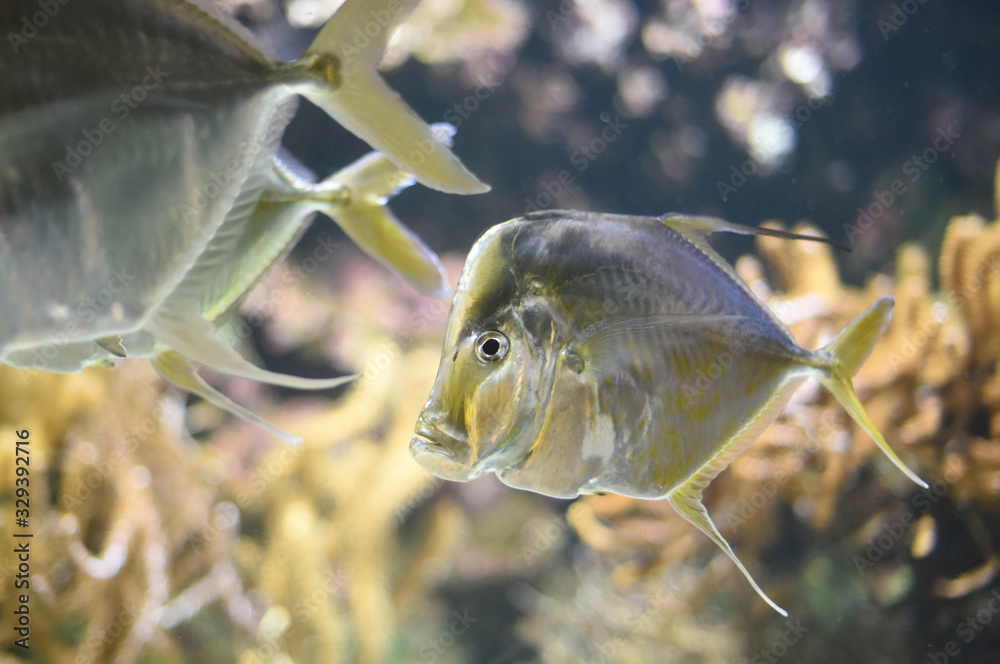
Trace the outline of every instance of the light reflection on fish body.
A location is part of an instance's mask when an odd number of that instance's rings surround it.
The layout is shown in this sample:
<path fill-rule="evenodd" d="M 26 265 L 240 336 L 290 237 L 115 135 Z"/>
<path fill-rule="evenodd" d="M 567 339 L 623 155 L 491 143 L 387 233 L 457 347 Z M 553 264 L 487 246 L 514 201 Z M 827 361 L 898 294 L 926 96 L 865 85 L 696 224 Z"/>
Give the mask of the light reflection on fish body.
<path fill-rule="evenodd" d="M 919 485 L 924 483 L 898 459 L 866 416 L 850 381 L 884 330 L 892 309 L 891 297 L 879 300 L 822 350 L 805 351 L 705 240 L 712 231 L 775 234 L 767 229 L 747 229 L 717 219 L 674 216 L 654 218 L 553 210 L 496 225 L 476 242 L 460 279 L 450 315 L 438 377 L 417 424 L 410 451 L 421 465 L 441 478 L 464 481 L 491 470 L 510 486 L 563 498 L 604 491 L 640 498 L 666 498 L 681 515 L 707 534 L 731 557 L 761 596 L 779 612 L 784 612 L 761 591 L 712 523 L 701 502 L 701 490 L 777 416 L 805 377 L 816 376 L 898 467 Z"/>
<path fill-rule="evenodd" d="M 142 356 L 185 346 L 188 356 L 239 376 L 254 372 L 250 364 L 220 360 L 211 321 L 247 291 L 318 210 L 334 217 L 363 248 L 426 292 L 441 295 L 445 285 L 437 257 L 387 211 L 385 200 L 412 180 L 452 193 L 476 193 L 488 189 L 464 168 L 448 147 L 448 139 L 421 122 L 375 71 L 391 35 L 417 2 L 347 0 L 297 62 L 281 63 L 239 25 L 206 0 L 93 0 L 60 4 L 44 26 L 23 35 L 24 20 L 39 10 L 35 0 L 12 0 L 0 6 L 0 33 L 17 37 L 0 54 L 0 362 L 23 365 L 44 350 L 42 369 L 72 371 L 122 350 Z M 301 94 L 387 157 L 372 156 L 341 171 L 340 177 L 318 184 L 289 178 L 276 159 L 283 131 L 292 117 Z M 342 51 L 345 40 L 373 11 L 391 18 L 363 50 Z M 298 382 L 299 387 L 326 387 L 334 381 Z"/>

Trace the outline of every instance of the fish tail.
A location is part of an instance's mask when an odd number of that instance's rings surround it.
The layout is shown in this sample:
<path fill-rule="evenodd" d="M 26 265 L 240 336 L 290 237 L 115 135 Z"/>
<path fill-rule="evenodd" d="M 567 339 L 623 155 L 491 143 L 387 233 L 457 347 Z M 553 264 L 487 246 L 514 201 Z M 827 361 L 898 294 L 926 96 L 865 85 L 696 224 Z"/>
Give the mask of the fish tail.
<path fill-rule="evenodd" d="M 303 89 L 302 94 L 325 111 L 340 124 L 386 155 L 402 169 L 413 174 L 424 185 L 449 193 L 466 194 L 487 192 L 489 188 L 468 171 L 446 145 L 436 140 L 433 132 L 382 79 L 377 70 L 391 36 L 419 0 L 347 0 L 326 24 L 299 62 L 309 69 L 311 77 L 320 79 L 325 83 Z"/>
<path fill-rule="evenodd" d="M 872 438 L 887 457 L 911 480 L 922 487 L 927 488 L 927 484 L 904 464 L 886 442 L 865 411 L 854 389 L 851 379 L 869 355 L 888 324 L 894 304 L 892 297 L 887 296 L 878 300 L 845 327 L 833 341 L 815 354 L 816 362 L 813 367 L 819 380 L 828 389 L 856 423 Z"/>
<path fill-rule="evenodd" d="M 383 154 L 373 152 L 334 174 L 321 186 L 327 185 L 347 188 L 346 203 L 319 200 L 316 207 L 335 221 L 362 250 L 399 275 L 420 291 L 434 297 L 444 298 L 450 294 L 443 266 L 437 256 L 422 240 L 399 221 L 386 204 L 389 198 L 413 183 L 413 176 L 403 171 Z M 438 140 L 447 146 L 454 131 L 453 126 L 441 123 L 432 127 Z"/>

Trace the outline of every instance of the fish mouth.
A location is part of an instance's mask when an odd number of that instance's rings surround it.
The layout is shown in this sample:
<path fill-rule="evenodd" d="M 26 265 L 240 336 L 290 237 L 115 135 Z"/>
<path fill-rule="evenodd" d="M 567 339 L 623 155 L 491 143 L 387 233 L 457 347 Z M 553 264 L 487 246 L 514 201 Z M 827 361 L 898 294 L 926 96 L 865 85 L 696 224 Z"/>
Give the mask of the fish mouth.
<path fill-rule="evenodd" d="M 442 444 L 436 441 L 431 437 L 425 433 L 419 433 L 411 439 L 410 444 L 411 452 L 419 451 L 420 453 L 440 456 L 454 460 L 453 454 Z"/>
<path fill-rule="evenodd" d="M 468 460 L 460 460 L 455 452 L 463 448 L 464 441 L 455 436 L 448 435 L 438 428 L 420 420 L 415 429 L 415 435 L 411 440 L 409 446 L 411 454 L 418 464 L 428 471 L 444 479 L 458 481 L 464 481 L 471 479 L 477 475 Z M 465 450 L 469 451 L 466 445 Z"/>

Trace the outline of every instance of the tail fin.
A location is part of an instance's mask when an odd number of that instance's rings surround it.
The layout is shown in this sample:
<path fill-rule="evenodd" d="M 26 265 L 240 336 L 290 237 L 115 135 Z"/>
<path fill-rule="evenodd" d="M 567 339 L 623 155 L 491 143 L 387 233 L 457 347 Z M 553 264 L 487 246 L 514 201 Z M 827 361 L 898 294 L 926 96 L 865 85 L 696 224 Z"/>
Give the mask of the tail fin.
<path fill-rule="evenodd" d="M 347 188 L 349 193 L 346 204 L 318 199 L 316 208 L 335 221 L 352 240 L 367 254 L 398 274 L 423 293 L 442 299 L 450 294 L 443 266 L 437 256 L 422 240 L 399 221 L 385 203 L 388 199 L 413 182 L 413 177 L 402 171 L 383 154 L 371 153 L 332 175 L 329 180 Z M 451 125 L 437 124 L 431 127 L 444 145 L 449 144 L 454 130 Z"/>
<path fill-rule="evenodd" d="M 346 128 L 383 153 L 402 169 L 413 174 L 424 185 L 449 193 L 469 194 L 486 192 L 490 189 L 467 170 L 449 148 L 436 140 L 432 131 L 381 78 L 377 71 L 390 37 L 416 4 L 418 0 L 346 0 L 326 24 L 300 61 L 326 81 L 327 85 L 310 88 L 301 92 Z"/>
<path fill-rule="evenodd" d="M 832 342 L 818 352 L 819 357 L 827 354 L 828 358 L 815 365 L 818 378 L 844 408 L 855 422 L 872 438 L 887 457 L 912 481 L 925 489 L 929 486 L 904 464 L 888 445 L 866 413 L 854 389 L 851 379 L 869 355 L 888 324 L 894 303 L 889 295 L 877 301 L 845 327 Z"/>

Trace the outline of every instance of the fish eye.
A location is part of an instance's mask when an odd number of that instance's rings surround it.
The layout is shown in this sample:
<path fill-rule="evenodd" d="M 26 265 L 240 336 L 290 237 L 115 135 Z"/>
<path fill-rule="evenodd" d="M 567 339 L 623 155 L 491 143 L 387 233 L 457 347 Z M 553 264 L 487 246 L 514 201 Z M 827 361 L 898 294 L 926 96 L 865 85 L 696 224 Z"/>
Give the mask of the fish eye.
<path fill-rule="evenodd" d="M 508 338 L 503 334 L 497 331 L 486 331 L 477 338 L 475 344 L 475 349 L 477 357 L 480 361 L 490 363 L 503 359 L 508 353 L 510 346 Z"/>

